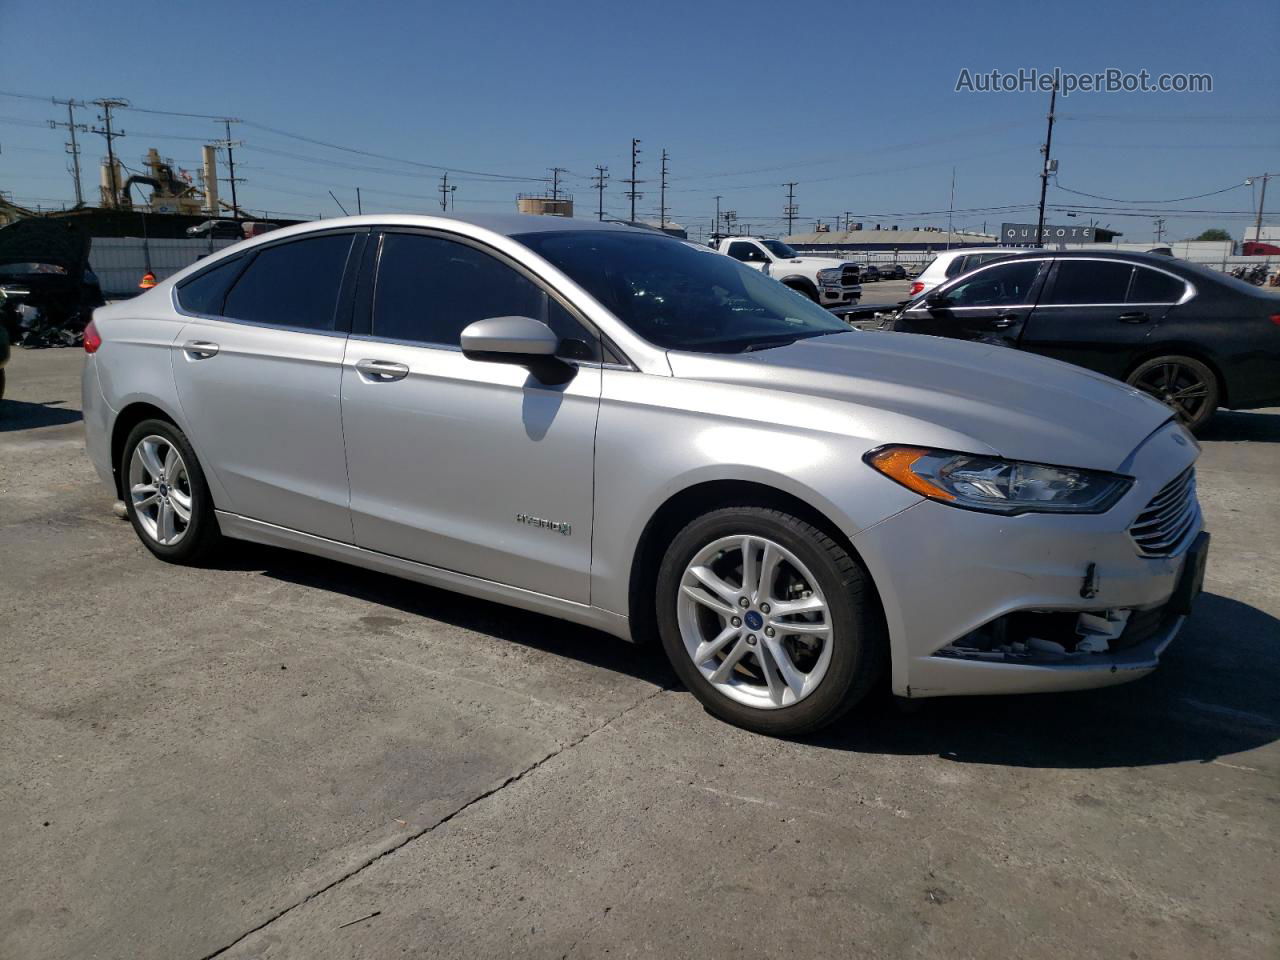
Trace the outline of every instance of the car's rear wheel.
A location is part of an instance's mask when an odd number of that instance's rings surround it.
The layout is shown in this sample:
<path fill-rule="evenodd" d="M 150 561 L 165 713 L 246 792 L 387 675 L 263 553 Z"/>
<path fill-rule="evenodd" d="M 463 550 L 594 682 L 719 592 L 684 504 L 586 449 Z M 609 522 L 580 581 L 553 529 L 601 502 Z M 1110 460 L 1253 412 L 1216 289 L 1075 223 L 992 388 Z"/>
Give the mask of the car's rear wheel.
<path fill-rule="evenodd" d="M 1175 413 L 1182 424 L 1193 430 L 1203 425 L 1213 414 L 1219 403 L 1221 392 L 1216 375 L 1205 363 L 1191 357 L 1171 355 L 1158 357 L 1146 361 L 1133 370 L 1127 379 L 1129 384 L 1145 392 L 1169 406 Z"/>
<path fill-rule="evenodd" d="M 880 677 L 887 656 L 881 613 L 868 575 L 854 557 L 824 531 L 797 517 L 770 508 L 742 506 L 716 510 L 694 519 L 672 541 L 660 569 L 657 584 L 658 623 L 666 652 L 682 681 L 712 713 L 739 726 L 772 735 L 800 735 L 831 723 L 861 700 Z"/>
<path fill-rule="evenodd" d="M 197 564 L 209 558 L 220 543 L 221 537 L 204 474 L 188 440 L 177 427 L 165 421 L 152 419 L 141 422 L 131 431 L 124 445 L 120 467 L 127 515 L 141 541 L 157 557 L 177 564 Z"/>

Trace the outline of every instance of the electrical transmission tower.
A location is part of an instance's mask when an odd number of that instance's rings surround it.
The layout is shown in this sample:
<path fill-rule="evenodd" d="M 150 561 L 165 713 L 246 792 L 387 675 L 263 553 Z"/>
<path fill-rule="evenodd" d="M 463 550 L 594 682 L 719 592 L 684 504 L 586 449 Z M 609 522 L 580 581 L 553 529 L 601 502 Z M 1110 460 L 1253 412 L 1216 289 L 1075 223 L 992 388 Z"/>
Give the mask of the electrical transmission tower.
<path fill-rule="evenodd" d="M 664 147 L 661 157 L 660 190 L 660 228 L 665 229 L 667 221 L 665 196 L 667 187 L 668 165 L 669 155 Z"/>
<path fill-rule="evenodd" d="M 630 220 L 635 223 L 636 215 L 636 199 L 643 197 L 643 193 L 636 190 L 636 186 L 645 182 L 636 178 L 637 167 L 640 163 L 638 156 L 642 151 L 638 148 L 641 140 L 634 137 L 631 142 L 631 178 L 622 180 L 631 188 L 623 194 L 630 200 Z"/>
<path fill-rule="evenodd" d="M 788 189 L 787 203 L 784 209 L 784 214 L 788 223 L 788 235 L 794 233 L 793 227 L 795 218 L 798 212 L 798 207 L 794 202 L 794 188 L 798 182 L 789 182 L 784 184 Z"/>
<path fill-rule="evenodd" d="M 237 178 L 235 174 L 234 155 L 234 147 L 243 145 L 243 141 L 232 140 L 230 127 L 231 123 L 240 123 L 237 118 L 221 118 L 224 124 L 226 135 L 225 139 L 213 142 L 213 146 L 227 150 L 229 177 L 221 179 L 230 184 L 232 213 L 235 220 L 240 219 L 241 213 L 238 203 L 237 190 L 237 183 L 244 182 L 244 178 Z"/>
<path fill-rule="evenodd" d="M 107 206 L 114 209 L 119 205 L 119 183 L 114 148 L 114 140 L 125 135 L 124 130 L 114 130 L 112 126 L 112 109 L 130 106 L 127 100 L 116 98 L 103 98 L 92 102 L 102 110 L 99 120 L 104 126 L 92 128 L 91 132 L 105 137 L 108 156 L 110 197 L 104 197 Z"/>
<path fill-rule="evenodd" d="M 609 179 L 608 166 L 598 165 L 594 168 L 597 170 L 597 175 L 593 179 L 593 185 L 596 189 L 598 193 L 598 219 L 603 222 L 604 216 L 603 199 L 606 181 Z"/>
<path fill-rule="evenodd" d="M 83 197 L 81 180 L 80 151 L 76 136 L 77 131 L 82 132 L 89 132 L 89 126 L 75 122 L 74 109 L 78 107 L 84 107 L 86 103 L 74 99 L 60 100 L 53 98 L 53 103 L 59 105 L 66 105 L 69 119 L 65 122 L 49 120 L 50 128 L 66 128 L 69 132 L 70 139 L 66 145 L 66 152 L 72 157 L 72 166 L 74 189 L 77 207 L 83 205 Z"/>

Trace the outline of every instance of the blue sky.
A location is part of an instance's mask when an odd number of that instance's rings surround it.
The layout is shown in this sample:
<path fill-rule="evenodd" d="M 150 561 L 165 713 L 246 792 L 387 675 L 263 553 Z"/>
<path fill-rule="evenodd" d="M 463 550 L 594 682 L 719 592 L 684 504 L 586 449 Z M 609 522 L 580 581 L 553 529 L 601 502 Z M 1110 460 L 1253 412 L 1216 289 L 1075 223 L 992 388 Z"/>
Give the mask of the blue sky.
<path fill-rule="evenodd" d="M 0 0 L 0 90 L 43 97 L 125 97 L 141 108 L 244 118 L 232 134 L 246 143 L 237 153 L 242 203 L 254 209 L 328 216 L 339 214 L 329 189 L 353 212 L 358 185 L 366 210 L 435 211 L 440 171 L 402 161 L 450 167 L 457 211 L 513 211 L 515 193 L 541 190 L 550 166 L 564 167 L 581 216 L 595 213 L 595 195 L 587 180 L 598 163 L 610 167 L 606 209 L 623 214 L 630 137 L 642 138 L 640 215 L 657 216 L 659 152 L 671 153 L 668 204 L 674 221 L 707 228 L 719 193 L 743 222 L 778 231 L 788 181 L 797 181 L 798 230 L 849 211 L 866 223 L 945 224 L 954 166 L 956 227 L 995 229 L 1002 219 L 1034 220 L 1034 209 L 995 209 L 1036 203 L 1047 94 L 954 92 L 958 73 L 1022 68 L 1210 73 L 1213 93 L 1075 94 L 1060 103 L 1054 137 L 1060 184 L 1050 188 L 1051 222 L 1107 222 L 1133 240 L 1150 240 L 1154 211 L 1166 210 L 1168 236 L 1178 239 L 1220 225 L 1239 238 L 1258 195 L 1243 179 L 1269 169 L 1280 173 L 1280 110 L 1274 80 L 1274 41 L 1280 34 L 1280 3 L 867 3 L 665 2 L 419 3 L 173 2 L 104 14 L 101 4 Z M 0 95 L 0 188 L 19 202 L 59 203 L 73 198 L 60 132 L 40 125 L 62 113 L 48 102 Z M 122 111 L 120 153 L 132 168 L 152 144 L 185 168 L 198 169 L 200 138 L 222 135 L 209 120 Z M 102 138 L 83 134 L 86 188 L 96 187 Z M 292 138 L 262 127 L 384 155 L 367 157 Z M 1114 208 L 1069 219 L 1057 208 L 1069 204 Z M 1232 188 L 1215 196 L 1172 204 L 1150 202 Z M 458 172 L 464 170 L 531 179 L 509 182 Z M 1273 183 L 1270 199 L 1280 211 L 1280 183 Z M 1061 187 L 1126 202 L 1092 200 Z"/>

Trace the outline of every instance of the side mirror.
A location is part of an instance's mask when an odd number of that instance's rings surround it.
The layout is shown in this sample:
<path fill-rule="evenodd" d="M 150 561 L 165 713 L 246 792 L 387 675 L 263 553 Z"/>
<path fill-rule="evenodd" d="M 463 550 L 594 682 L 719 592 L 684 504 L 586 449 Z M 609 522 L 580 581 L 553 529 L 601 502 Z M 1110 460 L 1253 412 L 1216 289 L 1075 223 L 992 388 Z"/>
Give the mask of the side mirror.
<path fill-rule="evenodd" d="M 464 356 L 471 360 L 513 364 L 525 366 L 542 381 L 549 383 L 563 383 L 572 376 L 574 368 L 555 357 L 559 344 L 559 337 L 544 323 L 529 317 L 517 316 L 504 316 L 484 319 L 468 325 L 461 333 L 461 346 Z"/>
<path fill-rule="evenodd" d="M 926 296 L 925 301 L 925 305 L 928 309 L 935 310 L 948 308 L 951 304 L 949 297 L 943 294 L 932 293 Z"/>

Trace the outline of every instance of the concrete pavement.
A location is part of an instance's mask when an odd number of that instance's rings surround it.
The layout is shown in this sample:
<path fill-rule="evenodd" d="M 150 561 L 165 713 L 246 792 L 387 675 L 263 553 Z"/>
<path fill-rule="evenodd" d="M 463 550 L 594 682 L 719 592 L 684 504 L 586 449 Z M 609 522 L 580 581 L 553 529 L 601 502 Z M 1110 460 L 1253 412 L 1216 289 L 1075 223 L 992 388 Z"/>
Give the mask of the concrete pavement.
<path fill-rule="evenodd" d="M 83 455 L 78 393 L 79 350 L 16 351 L 0 425 L 0 957 L 254 957 L 869 956 L 1274 957 L 1280 940 L 1280 747 L 1280 411 L 1223 415 L 1206 437 L 1199 484 L 1214 542 L 1205 597 L 1158 673 L 1127 688 L 1064 696 L 924 702 L 910 712 L 872 703 L 823 736 L 798 743 L 757 737 L 716 722 L 675 685 L 659 651 L 634 648 L 593 631 L 318 560 L 243 544 L 215 570 L 191 570 L 158 563 L 109 510 L 111 499 Z"/>

